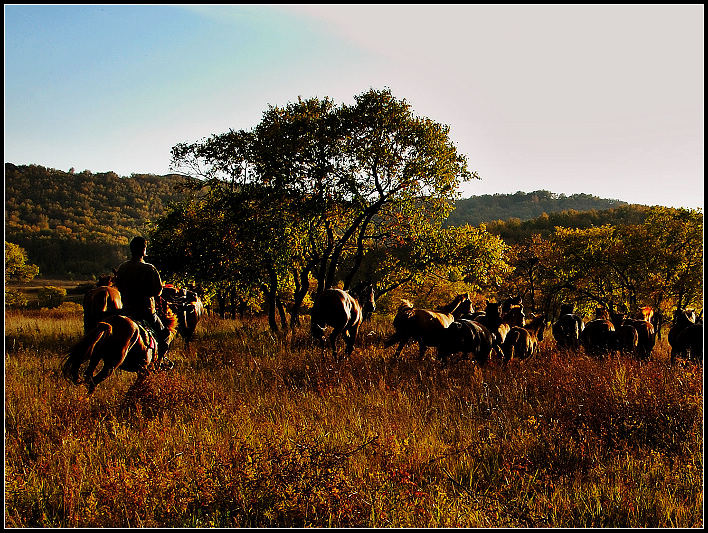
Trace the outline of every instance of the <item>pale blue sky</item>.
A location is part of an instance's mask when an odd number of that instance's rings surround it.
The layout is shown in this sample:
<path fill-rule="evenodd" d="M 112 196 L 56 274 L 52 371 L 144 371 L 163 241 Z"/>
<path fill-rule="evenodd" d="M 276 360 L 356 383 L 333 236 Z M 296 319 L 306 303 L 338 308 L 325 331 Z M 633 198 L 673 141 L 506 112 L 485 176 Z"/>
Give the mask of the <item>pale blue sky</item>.
<path fill-rule="evenodd" d="M 410 101 L 415 113 L 449 125 L 453 141 L 484 180 L 466 185 L 463 196 L 544 189 L 567 194 L 582 192 L 636 203 L 691 207 L 703 207 L 704 5 L 369 5 L 93 6 L 5 5 L 5 162 L 80 171 L 167 174 L 172 146 L 234 129 L 251 129 L 269 105 L 284 105 L 301 97 L 327 96 L 344 103 L 368 89 L 389 87 L 395 96 Z"/>

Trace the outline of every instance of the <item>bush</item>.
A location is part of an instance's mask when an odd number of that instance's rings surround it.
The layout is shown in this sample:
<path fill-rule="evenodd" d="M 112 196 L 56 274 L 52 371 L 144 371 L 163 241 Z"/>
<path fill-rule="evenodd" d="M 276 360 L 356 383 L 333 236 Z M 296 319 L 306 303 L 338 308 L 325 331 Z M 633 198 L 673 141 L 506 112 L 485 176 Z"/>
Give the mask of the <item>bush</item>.
<path fill-rule="evenodd" d="M 63 300 L 67 293 L 65 289 L 53 286 L 46 286 L 38 291 L 38 299 L 40 308 L 48 308 L 50 309 L 58 307 L 62 304 Z"/>
<path fill-rule="evenodd" d="M 25 308 L 28 304 L 28 300 L 24 294 L 20 291 L 6 288 L 5 291 L 5 306 L 11 308 Z"/>

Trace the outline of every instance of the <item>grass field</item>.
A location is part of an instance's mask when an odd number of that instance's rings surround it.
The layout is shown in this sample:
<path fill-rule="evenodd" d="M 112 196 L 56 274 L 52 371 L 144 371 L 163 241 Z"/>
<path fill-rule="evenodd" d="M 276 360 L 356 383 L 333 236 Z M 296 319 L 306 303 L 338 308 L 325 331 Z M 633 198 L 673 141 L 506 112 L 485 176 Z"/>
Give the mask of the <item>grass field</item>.
<path fill-rule="evenodd" d="M 524 363 L 503 368 L 494 362 L 482 369 L 467 361 L 442 369 L 431 351 L 421 362 L 413 345 L 395 362 L 381 342 L 391 331 L 391 317 L 376 315 L 365 326 L 353 356 L 336 362 L 311 343 L 306 327 L 286 339 L 273 337 L 263 319 L 225 320 L 209 317 L 200 324 L 190 354 L 178 339 L 169 357 L 177 362 L 173 370 L 152 375 L 140 388 L 131 388 L 136 376 L 122 371 L 107 380 L 89 398 L 84 388 L 64 382 L 58 367 L 69 346 L 81 336 L 81 312 L 60 309 L 5 312 L 5 521 L 9 527 L 185 527 L 217 526 L 298 527 L 701 527 L 703 523 L 703 367 L 668 364 L 668 347 L 660 340 L 651 362 L 642 365 L 626 358 L 599 360 L 558 352 L 552 339 L 543 340 L 541 353 Z"/>

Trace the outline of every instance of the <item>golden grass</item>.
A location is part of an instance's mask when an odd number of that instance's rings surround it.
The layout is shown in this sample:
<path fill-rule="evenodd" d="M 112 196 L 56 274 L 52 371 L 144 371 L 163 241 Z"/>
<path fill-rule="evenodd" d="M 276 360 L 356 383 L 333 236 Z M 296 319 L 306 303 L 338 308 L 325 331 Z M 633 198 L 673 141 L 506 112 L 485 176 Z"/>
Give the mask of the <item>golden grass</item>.
<path fill-rule="evenodd" d="M 653 361 L 642 365 L 627 359 L 596 360 L 557 352 L 552 340 L 544 341 L 539 357 L 504 369 L 493 363 L 483 370 L 466 361 L 442 370 L 431 348 L 425 361 L 417 360 L 417 349 L 411 345 L 397 362 L 380 345 L 390 326 L 390 317 L 378 317 L 365 328 L 353 356 L 336 362 L 309 341 L 306 328 L 287 339 L 274 338 L 261 318 L 244 321 L 208 318 L 200 325 L 190 354 L 178 339 L 170 356 L 178 364 L 173 371 L 156 374 L 134 389 L 134 374 L 118 373 L 100 385 L 93 396 L 63 380 L 58 368 L 65 351 L 81 334 L 80 312 L 6 312 L 5 484 L 6 525 L 16 527 L 268 527 L 700 527 L 703 523 L 703 405 L 702 368 L 688 365 L 669 367 L 666 344 L 658 345 Z"/>

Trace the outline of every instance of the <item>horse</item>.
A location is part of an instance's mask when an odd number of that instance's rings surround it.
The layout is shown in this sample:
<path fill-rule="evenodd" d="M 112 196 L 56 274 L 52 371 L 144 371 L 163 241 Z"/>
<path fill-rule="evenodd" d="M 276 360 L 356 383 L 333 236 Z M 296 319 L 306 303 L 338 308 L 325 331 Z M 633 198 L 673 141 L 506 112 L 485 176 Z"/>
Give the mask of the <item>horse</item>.
<path fill-rule="evenodd" d="M 398 347 L 393 358 L 398 357 L 407 343 L 411 338 L 416 339 L 419 345 L 419 357 L 422 359 L 428 346 L 439 346 L 444 330 L 450 326 L 460 315 L 460 309 L 463 303 L 469 300 L 469 295 L 465 293 L 456 296 L 453 301 L 438 310 L 416 309 L 409 300 L 402 300 L 393 322 L 395 332 L 383 345 L 388 348 L 398 342 Z"/>
<path fill-rule="evenodd" d="M 614 325 L 610 320 L 602 318 L 598 318 L 587 323 L 580 335 L 580 343 L 589 355 L 603 356 L 613 351 L 616 347 L 616 331 Z"/>
<path fill-rule="evenodd" d="M 580 335 L 584 328 L 584 324 L 581 318 L 575 314 L 573 304 L 567 303 L 562 303 L 559 317 L 557 321 L 552 324 L 552 334 L 557 344 L 558 348 L 562 349 L 567 348 L 574 350 L 578 350 L 580 345 Z"/>
<path fill-rule="evenodd" d="M 502 345 L 502 351 L 504 364 L 508 363 L 512 358 L 520 360 L 526 359 L 530 357 L 538 351 L 538 345 L 543 339 L 547 321 L 546 315 L 540 315 L 531 319 L 524 327 L 516 326 L 511 327 Z"/>
<path fill-rule="evenodd" d="M 655 345 L 656 339 L 656 335 L 654 327 L 650 320 L 653 314 L 653 310 L 649 307 L 644 307 L 640 309 L 641 319 L 626 317 L 625 313 L 610 311 L 611 319 L 615 327 L 617 348 L 622 352 L 631 354 L 635 356 L 640 360 L 645 360 L 649 359 Z"/>
<path fill-rule="evenodd" d="M 111 276 L 104 275 L 99 278 L 96 287 L 89 290 L 84 296 L 82 305 L 84 313 L 83 317 L 84 329 L 84 334 L 86 334 L 95 327 L 100 320 L 109 315 L 114 314 L 123 307 L 120 293 L 117 288 L 113 286 Z"/>
<path fill-rule="evenodd" d="M 524 327 L 526 322 L 526 317 L 522 306 L 511 306 L 506 312 L 502 312 L 502 322 L 506 323 L 513 327 L 513 326 Z"/>
<path fill-rule="evenodd" d="M 496 345 L 501 349 L 501 345 L 504 343 L 506 337 L 512 326 L 501 316 L 501 304 L 487 301 L 484 314 L 477 317 L 475 320 L 482 324 L 490 330 L 494 336 Z"/>
<path fill-rule="evenodd" d="M 481 366 L 485 366 L 491 353 L 495 348 L 495 340 L 493 335 L 485 326 L 475 321 L 464 319 L 460 319 L 452 322 L 443 332 L 440 339 L 438 349 L 438 357 L 444 366 L 447 366 L 448 360 L 452 354 L 462 352 L 461 360 L 469 358 L 471 352 L 474 360 Z"/>
<path fill-rule="evenodd" d="M 161 295 L 171 308 L 177 318 L 177 331 L 183 337 L 188 348 L 196 327 L 205 311 L 202 301 L 196 292 L 190 290 L 177 288 L 171 285 L 165 285 Z"/>
<path fill-rule="evenodd" d="M 318 296 L 313 306 L 311 314 L 311 334 L 324 345 L 323 335 L 326 327 L 331 326 L 333 330 L 329 337 L 334 357 L 337 355 L 336 342 L 340 334 L 344 337 L 346 352 L 349 356 L 353 351 L 358 331 L 363 321 L 368 318 L 376 310 L 374 290 L 372 284 L 365 284 L 358 295 L 353 295 L 346 291 L 338 289 L 326 289 Z"/>
<path fill-rule="evenodd" d="M 674 364 L 677 356 L 702 365 L 703 361 L 703 328 L 702 319 L 696 319 L 694 310 L 687 310 L 677 309 L 674 313 L 674 317 L 673 324 L 668 335 L 668 340 L 671 347 L 671 365 Z"/>
<path fill-rule="evenodd" d="M 103 318 L 83 339 L 73 346 L 62 364 L 62 373 L 65 379 L 75 384 L 86 383 L 89 395 L 93 393 L 97 385 L 109 377 L 117 368 L 138 374 L 136 384 L 147 376 L 149 372 L 156 369 L 157 345 L 153 335 L 131 318 L 120 315 L 114 315 Z M 89 363 L 82 378 L 79 375 L 80 368 L 88 359 Z M 104 362 L 99 374 L 93 375 L 100 361 Z"/>

